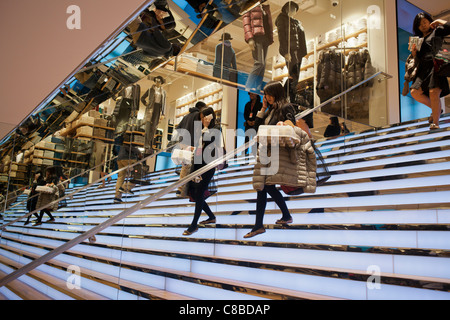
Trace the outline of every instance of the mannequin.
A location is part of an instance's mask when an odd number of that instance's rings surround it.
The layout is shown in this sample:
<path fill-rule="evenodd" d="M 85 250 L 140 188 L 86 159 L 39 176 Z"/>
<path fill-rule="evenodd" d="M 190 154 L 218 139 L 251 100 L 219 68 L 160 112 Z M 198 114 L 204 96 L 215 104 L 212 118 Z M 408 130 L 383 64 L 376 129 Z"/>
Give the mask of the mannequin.
<path fill-rule="evenodd" d="M 261 90 L 265 71 L 266 59 L 268 48 L 273 42 L 273 27 L 270 6 L 261 4 L 244 14 L 243 19 L 245 40 L 249 45 L 252 51 L 252 55 L 254 60 L 254 65 L 252 70 L 249 75 L 246 85 L 246 90 L 249 91 L 257 90 L 257 91 Z"/>
<path fill-rule="evenodd" d="M 135 124 L 136 119 L 139 108 L 140 86 L 136 84 L 131 84 L 123 89 L 119 98 L 120 100 L 116 105 L 114 112 L 116 119 L 116 127 L 115 134 L 124 133 L 127 129 L 129 124 Z"/>
<path fill-rule="evenodd" d="M 230 41 L 232 38 L 229 33 L 223 33 L 220 40 L 221 42 L 216 46 L 215 51 L 215 58 L 213 74 L 214 77 L 220 78 L 234 82 L 237 82 L 237 69 L 235 52 L 232 47 Z"/>
<path fill-rule="evenodd" d="M 278 29 L 279 39 L 280 44 L 279 49 L 280 54 L 285 58 L 287 67 L 288 67 L 289 77 L 293 80 L 292 84 L 295 89 L 296 84 L 297 86 L 302 60 L 307 53 L 307 47 L 305 33 L 302 25 L 300 21 L 294 18 L 294 15 L 298 12 L 299 8 L 298 4 L 292 1 L 289 1 L 283 6 L 280 14 L 276 20 L 276 25 Z"/>
<path fill-rule="evenodd" d="M 162 87 L 165 81 L 163 77 L 158 76 L 153 79 L 154 83 L 141 98 L 141 102 L 146 106 L 145 115 L 145 139 L 144 146 L 146 155 L 152 153 L 153 140 L 157 129 L 158 124 L 163 118 L 165 114 L 166 98 L 166 91 Z"/>

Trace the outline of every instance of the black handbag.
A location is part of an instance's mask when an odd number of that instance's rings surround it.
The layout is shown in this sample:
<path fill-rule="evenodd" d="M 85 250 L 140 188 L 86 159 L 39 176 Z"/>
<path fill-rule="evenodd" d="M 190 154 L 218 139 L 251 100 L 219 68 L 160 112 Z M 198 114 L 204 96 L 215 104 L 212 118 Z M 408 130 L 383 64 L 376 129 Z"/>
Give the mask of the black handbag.
<path fill-rule="evenodd" d="M 450 38 L 446 37 L 447 38 L 436 38 L 434 45 L 434 50 L 435 54 L 433 59 L 434 65 L 434 74 L 438 76 L 450 77 Z"/>
<path fill-rule="evenodd" d="M 132 183 L 138 184 L 141 185 L 151 185 L 150 181 L 148 181 L 146 176 L 149 172 L 149 166 L 145 164 L 141 163 L 140 163 L 136 165 L 135 165 L 131 168 L 130 181 Z"/>

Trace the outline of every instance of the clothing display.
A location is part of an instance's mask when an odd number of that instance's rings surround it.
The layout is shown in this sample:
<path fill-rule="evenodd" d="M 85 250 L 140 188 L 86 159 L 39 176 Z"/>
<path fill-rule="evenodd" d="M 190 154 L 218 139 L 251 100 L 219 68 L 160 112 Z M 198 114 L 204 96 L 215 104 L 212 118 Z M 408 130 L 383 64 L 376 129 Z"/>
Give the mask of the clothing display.
<path fill-rule="evenodd" d="M 255 90 L 261 90 L 266 66 L 266 60 L 268 47 L 273 43 L 273 26 L 270 8 L 270 5 L 258 5 L 243 16 L 244 32 L 245 42 L 253 44 L 252 52 L 252 56 L 254 60 L 254 65 L 248 77 L 246 84 L 246 91 Z"/>
<path fill-rule="evenodd" d="M 346 83 L 346 89 L 350 88 L 367 79 L 375 73 L 375 70 L 372 64 L 370 55 L 368 49 L 362 49 L 362 50 L 350 52 L 347 63 L 345 67 Z M 370 98 L 370 89 L 373 85 L 373 80 L 370 81 L 351 91 L 347 95 L 347 115 L 349 119 L 365 119 L 369 117 L 369 113 L 368 102 Z"/>
<path fill-rule="evenodd" d="M 317 93 L 319 97 L 321 102 L 323 102 L 342 92 L 342 78 L 343 74 L 342 71 L 345 64 L 345 59 L 344 55 L 340 52 L 334 49 L 320 51 L 318 64 L 317 69 Z"/>

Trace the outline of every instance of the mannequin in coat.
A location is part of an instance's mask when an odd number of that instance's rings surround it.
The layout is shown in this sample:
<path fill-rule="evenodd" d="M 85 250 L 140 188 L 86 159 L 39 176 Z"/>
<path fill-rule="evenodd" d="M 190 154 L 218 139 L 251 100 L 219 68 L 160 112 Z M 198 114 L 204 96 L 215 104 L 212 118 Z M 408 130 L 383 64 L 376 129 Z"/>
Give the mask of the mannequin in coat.
<path fill-rule="evenodd" d="M 234 82 L 237 82 L 237 68 L 235 51 L 232 47 L 230 40 L 233 40 L 229 33 L 223 33 L 220 40 L 221 42 L 216 46 L 215 51 L 215 59 L 213 73 L 214 77 L 220 78 Z"/>
<path fill-rule="evenodd" d="M 156 133 L 157 128 L 158 124 L 162 118 L 165 114 L 166 100 L 166 91 L 162 87 L 165 81 L 161 76 L 154 77 L 154 85 L 142 96 L 141 101 L 146 107 L 145 114 L 145 143 L 144 141 L 145 154 L 151 154 L 152 152 L 153 140 Z"/>
<path fill-rule="evenodd" d="M 254 90 L 259 91 L 262 87 L 266 64 L 266 60 L 268 48 L 273 42 L 273 26 L 270 8 L 270 5 L 258 5 L 243 16 L 244 38 L 251 48 L 254 61 L 254 65 L 249 75 L 246 85 L 246 91 L 252 91 Z"/>
<path fill-rule="evenodd" d="M 305 33 L 302 25 L 300 21 L 294 18 L 294 16 L 299 10 L 298 4 L 292 1 L 289 1 L 283 6 L 280 14 L 277 18 L 275 23 L 278 29 L 279 39 L 280 44 L 279 49 L 280 54 L 285 58 L 288 69 L 289 75 L 293 80 L 292 86 L 295 87 L 298 81 L 302 59 L 307 53 L 307 49 Z"/>
<path fill-rule="evenodd" d="M 136 119 L 139 108 L 140 86 L 136 84 L 131 84 L 124 89 L 121 94 L 120 98 L 120 102 L 117 103 L 114 111 L 114 115 L 116 119 L 116 127 L 115 134 L 122 133 L 127 130 L 129 124 L 133 124 Z"/>

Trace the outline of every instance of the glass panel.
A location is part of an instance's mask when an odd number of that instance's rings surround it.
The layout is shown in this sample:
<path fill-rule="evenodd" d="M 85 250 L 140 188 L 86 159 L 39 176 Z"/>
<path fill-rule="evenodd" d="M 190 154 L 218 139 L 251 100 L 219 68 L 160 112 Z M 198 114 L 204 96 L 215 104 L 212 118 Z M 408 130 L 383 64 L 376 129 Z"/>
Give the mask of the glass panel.
<path fill-rule="evenodd" d="M 14 159 L 20 151 L 24 153 L 26 174 L 20 186 L 14 186 L 13 190 L 31 189 L 38 171 L 45 177 L 48 167 L 61 179 L 68 178 L 65 193 L 81 190 L 65 202 L 59 201 L 60 209 L 49 211 L 57 220 L 34 226 L 19 221 L 2 232 L 3 240 L 12 242 L 19 249 L 41 256 L 50 248 L 57 247 L 68 240 L 143 202 L 189 174 L 193 170 L 184 164 L 191 158 L 175 158 L 174 153 L 197 152 L 207 156 L 207 131 L 213 135 L 216 129 L 225 133 L 216 135 L 215 140 L 229 152 L 253 138 L 255 116 L 262 108 L 264 99 L 263 88 L 272 81 L 280 81 L 286 100 L 295 104 L 296 113 L 316 107 L 352 87 L 376 72 L 385 70 L 384 0 L 303 1 L 299 4 L 277 0 L 260 3 L 249 1 L 213 1 L 207 8 L 195 7 L 192 1 L 156 1 L 111 41 L 56 94 L 27 120 L 14 135 L 3 141 L 1 152 L 2 160 Z M 194 213 L 203 211 L 197 222 L 210 218 L 207 207 L 196 207 L 181 186 L 89 239 L 97 257 L 113 257 L 113 262 L 107 268 L 100 258 L 94 262 L 78 259 L 79 267 L 84 268 L 91 264 L 103 273 L 119 278 L 122 283 L 139 280 L 133 269 L 138 264 L 177 269 L 176 258 L 163 255 L 160 240 L 166 240 L 167 252 L 176 252 L 183 235 L 212 241 L 233 236 L 214 224 L 203 226 L 195 234 Z M 380 75 L 368 84 L 350 91 L 305 118 L 314 139 L 334 137 L 347 132 L 329 133 L 328 126 L 333 122 L 344 123 L 350 133 L 387 124 L 386 83 Z M 217 219 L 217 223 L 236 223 L 232 216 L 254 214 L 256 206 L 251 174 L 243 175 L 237 184 L 228 179 L 255 165 L 256 150 L 255 146 L 231 161 L 227 170 L 216 170 L 213 177 L 205 173 L 203 182 L 210 180 L 211 193 L 206 202 Z M 102 287 L 109 298 L 122 299 L 151 296 L 142 292 L 108 290 Z M 6 223 L 27 212 L 25 203 L 6 209 Z M 149 274 L 147 280 L 153 287 L 164 289 L 163 276 Z M 8 190 L 14 185 L 12 174 L 3 174 Z M 84 243 L 73 248 L 75 255 L 89 251 Z M 195 254 L 199 249 L 193 242 L 183 240 Z M 216 123 L 211 127 L 200 121 L 202 117 Z M 204 102 L 205 112 L 201 117 L 198 102 Z M 183 139 L 173 152 L 166 148 L 180 142 L 180 135 Z M 229 198 L 236 196 L 240 198 L 230 206 Z M 88 282 L 86 287 L 98 292 L 93 283 Z M 182 128 L 197 135 L 184 136 Z M 262 34 L 251 28 L 259 23 Z M 192 115 L 198 122 L 197 128 L 192 120 L 185 123 Z M 15 258 L 25 263 L 31 254 L 27 253 L 27 258 Z M 28 200 L 26 193 L 17 200 Z M 203 167 L 201 160 L 194 168 Z M 205 149 L 190 148 L 200 145 Z"/>

